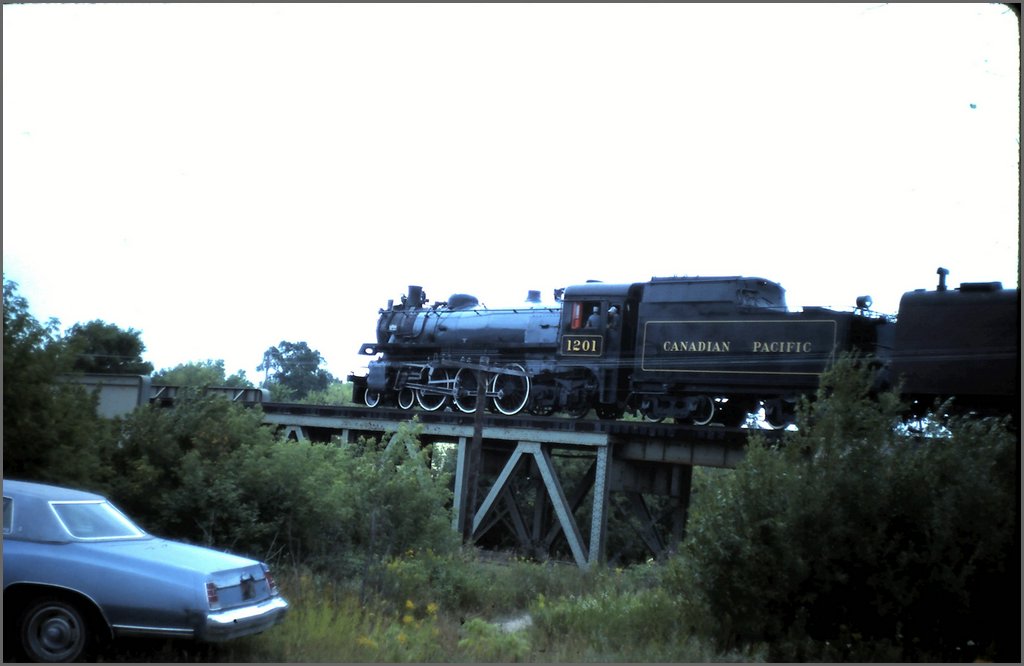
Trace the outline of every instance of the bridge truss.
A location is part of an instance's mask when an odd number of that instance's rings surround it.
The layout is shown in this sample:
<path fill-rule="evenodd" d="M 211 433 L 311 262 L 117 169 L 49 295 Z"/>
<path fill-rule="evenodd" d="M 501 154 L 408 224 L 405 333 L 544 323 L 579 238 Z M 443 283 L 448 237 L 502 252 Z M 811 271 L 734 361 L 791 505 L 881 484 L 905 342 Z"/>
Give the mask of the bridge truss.
<path fill-rule="evenodd" d="M 731 468 L 741 459 L 749 430 L 615 421 L 590 421 L 551 417 L 509 417 L 493 414 L 416 412 L 418 434 L 422 445 L 445 444 L 455 448 L 453 526 L 466 541 L 539 559 L 569 559 L 582 568 L 617 561 L 641 550 L 649 557 L 659 557 L 677 545 L 684 536 L 693 469 L 697 466 Z M 288 438 L 344 444 L 355 442 L 359 437 L 392 438 L 400 424 L 414 417 L 408 411 L 263 403 L 264 422 L 278 427 Z M 610 515 L 635 536 L 631 543 L 608 544 Z"/>

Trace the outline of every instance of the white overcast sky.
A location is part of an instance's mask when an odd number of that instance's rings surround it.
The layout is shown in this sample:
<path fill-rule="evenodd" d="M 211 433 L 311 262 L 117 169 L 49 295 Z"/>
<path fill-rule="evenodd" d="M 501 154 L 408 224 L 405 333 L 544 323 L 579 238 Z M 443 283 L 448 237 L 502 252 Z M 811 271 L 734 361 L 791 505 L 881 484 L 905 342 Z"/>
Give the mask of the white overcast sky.
<path fill-rule="evenodd" d="M 366 364 L 358 345 L 373 338 L 379 309 L 417 283 L 433 301 L 457 292 L 473 293 L 491 307 L 523 301 L 526 293 L 586 281 L 639 282 L 656 275 L 751 275 L 775 280 L 786 288 L 790 309 L 813 305 L 850 307 L 858 295 L 871 294 L 878 310 L 895 314 L 903 291 L 934 286 L 939 265 L 950 269 L 950 282 L 999 280 L 1011 288 L 1019 282 L 1019 21 L 1001 4 L 196 4 L 3 5 L 3 268 L 40 321 L 59 318 L 62 330 L 94 318 L 139 331 L 157 370 L 191 361 L 224 360 L 228 374 L 242 369 L 256 382 L 263 351 L 283 340 L 309 343 L 339 379 Z"/>

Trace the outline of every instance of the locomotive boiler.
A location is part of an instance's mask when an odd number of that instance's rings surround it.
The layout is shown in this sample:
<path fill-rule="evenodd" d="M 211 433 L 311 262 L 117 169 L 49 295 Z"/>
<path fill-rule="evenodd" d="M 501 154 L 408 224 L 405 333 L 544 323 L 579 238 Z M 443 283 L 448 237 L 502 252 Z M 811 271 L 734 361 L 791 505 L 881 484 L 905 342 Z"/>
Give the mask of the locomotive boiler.
<path fill-rule="evenodd" d="M 465 293 L 429 305 L 421 287 L 412 286 L 398 305 L 391 302 L 379 314 L 376 342 L 364 344 L 360 353 L 372 356 L 366 377 L 351 376 L 356 392 L 368 405 L 391 404 L 407 409 L 475 411 L 479 404 L 507 415 L 525 412 L 541 416 L 560 412 L 578 418 L 594 410 L 600 418 L 615 419 L 628 412 L 654 420 L 668 418 L 702 425 L 716 422 L 736 426 L 762 408 L 767 421 L 778 428 L 792 422 L 799 397 L 814 392 L 820 376 L 842 352 L 856 350 L 874 357 L 884 382 L 900 381 L 916 405 L 962 394 L 970 404 L 1006 405 L 1015 401 L 1019 379 L 1019 294 L 996 283 L 968 283 L 955 290 L 945 288 L 945 269 L 939 269 L 942 280 L 935 291 L 906 292 L 897 318 L 870 312 L 870 298 L 863 297 L 847 311 L 812 306 L 793 313 L 787 308 L 784 289 L 777 283 L 758 277 L 656 277 L 647 282 L 620 284 L 589 282 L 560 289 L 556 306 L 542 305 L 535 291 L 521 306 L 489 309 Z"/>

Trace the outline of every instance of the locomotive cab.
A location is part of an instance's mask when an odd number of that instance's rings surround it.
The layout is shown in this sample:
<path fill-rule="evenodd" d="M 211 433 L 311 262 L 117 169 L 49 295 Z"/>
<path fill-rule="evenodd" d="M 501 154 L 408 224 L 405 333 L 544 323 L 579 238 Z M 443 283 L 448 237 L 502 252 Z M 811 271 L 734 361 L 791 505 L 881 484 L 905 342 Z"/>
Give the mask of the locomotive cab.
<path fill-rule="evenodd" d="M 577 367 L 579 373 L 587 376 L 592 383 L 591 395 L 600 416 L 612 418 L 621 416 L 629 378 L 636 321 L 637 285 L 592 283 L 570 287 L 565 290 L 559 332 L 559 357 L 564 361 Z"/>

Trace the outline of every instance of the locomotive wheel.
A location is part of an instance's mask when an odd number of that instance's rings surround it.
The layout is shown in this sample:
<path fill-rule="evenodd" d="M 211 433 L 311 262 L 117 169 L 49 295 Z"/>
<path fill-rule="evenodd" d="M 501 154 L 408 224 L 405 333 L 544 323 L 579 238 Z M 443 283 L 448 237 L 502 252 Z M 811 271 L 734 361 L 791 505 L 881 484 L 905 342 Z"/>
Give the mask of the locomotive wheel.
<path fill-rule="evenodd" d="M 664 421 L 664 415 L 655 411 L 656 403 L 648 399 L 644 399 L 640 405 L 639 411 L 644 421 L 651 423 L 660 423 Z"/>
<path fill-rule="evenodd" d="M 771 426 L 776 429 L 783 429 L 795 422 L 795 412 L 790 403 L 780 399 L 775 399 L 764 401 L 765 421 Z"/>
<path fill-rule="evenodd" d="M 513 415 L 519 413 L 528 402 L 530 393 L 530 379 L 525 374 L 525 370 L 521 365 L 515 364 L 509 368 L 522 372 L 523 376 L 500 374 L 495 375 L 492 385 L 495 396 L 493 400 L 495 408 L 504 415 Z"/>
<path fill-rule="evenodd" d="M 415 401 L 415 396 L 413 390 L 408 388 L 404 388 L 399 391 L 397 398 L 398 406 L 404 410 L 408 410 L 412 408 Z"/>
<path fill-rule="evenodd" d="M 474 413 L 478 404 L 478 388 L 477 375 L 476 371 L 463 368 L 456 373 L 454 385 L 455 389 L 454 403 L 459 410 L 465 413 Z"/>
<path fill-rule="evenodd" d="M 565 409 L 566 414 L 571 418 L 579 420 L 585 417 L 589 413 L 591 408 L 589 403 L 581 403 Z"/>
<path fill-rule="evenodd" d="M 446 404 L 447 396 L 441 393 L 437 393 L 429 392 L 423 389 L 416 390 L 416 398 L 421 408 L 427 411 L 436 411 L 442 408 Z M 431 368 L 427 374 L 425 383 L 429 385 L 439 385 L 438 388 L 449 388 L 451 380 L 450 374 L 447 369 L 439 368 Z"/>
<path fill-rule="evenodd" d="M 554 413 L 555 409 L 553 405 L 539 405 L 541 406 L 530 407 L 529 413 L 536 416 L 549 416 Z"/>
<path fill-rule="evenodd" d="M 380 404 L 382 396 L 381 392 L 376 390 L 366 389 L 364 396 L 364 402 L 368 407 L 372 408 L 376 407 Z"/>
<path fill-rule="evenodd" d="M 709 396 L 698 396 L 698 407 L 691 412 L 690 419 L 693 424 L 703 426 L 711 422 L 715 415 L 716 410 L 714 401 Z"/>

